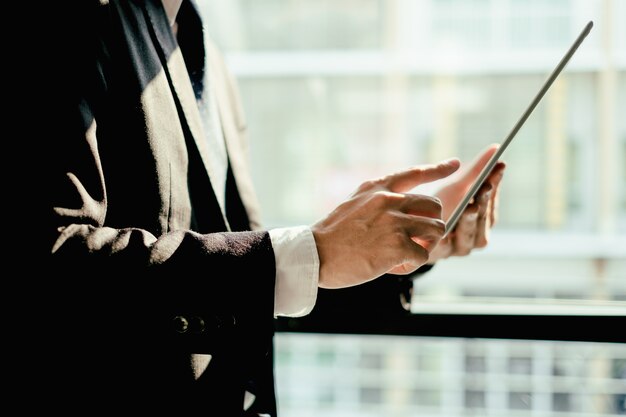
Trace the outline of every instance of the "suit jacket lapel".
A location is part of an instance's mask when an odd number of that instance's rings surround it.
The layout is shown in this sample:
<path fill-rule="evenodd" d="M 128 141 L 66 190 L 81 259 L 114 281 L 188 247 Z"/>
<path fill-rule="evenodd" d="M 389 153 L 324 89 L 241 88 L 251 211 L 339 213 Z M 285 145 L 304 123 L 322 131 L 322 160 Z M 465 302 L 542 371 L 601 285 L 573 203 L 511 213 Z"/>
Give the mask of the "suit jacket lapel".
<path fill-rule="evenodd" d="M 212 183 L 215 181 L 214 167 L 211 166 L 208 155 L 210 151 L 205 138 L 197 102 L 181 50 L 178 45 L 171 30 L 167 17 L 160 0 L 149 0 L 144 3 L 148 19 L 153 29 L 158 45 L 155 45 L 162 51 L 166 61 L 164 70 L 169 74 L 173 94 L 178 98 L 183 114 L 180 115 L 181 122 L 186 122 L 190 131 L 203 163 L 204 168 Z M 224 207 L 220 207 L 225 225 L 229 228 Z"/>
<path fill-rule="evenodd" d="M 205 36 L 205 47 L 207 51 L 207 60 L 210 82 L 214 87 L 219 114 L 230 164 L 241 200 L 246 210 L 251 229 L 256 230 L 262 227 L 260 215 L 258 208 L 259 204 L 249 168 L 248 149 L 245 134 L 246 127 L 243 118 L 243 112 L 236 87 L 222 59 L 219 51 L 208 36 Z"/>

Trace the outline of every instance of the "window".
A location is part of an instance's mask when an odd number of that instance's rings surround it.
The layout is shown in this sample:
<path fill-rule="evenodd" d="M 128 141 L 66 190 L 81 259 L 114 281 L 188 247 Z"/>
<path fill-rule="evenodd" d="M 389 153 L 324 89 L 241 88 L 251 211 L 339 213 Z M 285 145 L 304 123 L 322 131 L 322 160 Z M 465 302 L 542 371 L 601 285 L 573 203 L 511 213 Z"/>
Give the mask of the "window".
<path fill-rule="evenodd" d="M 329 416 L 471 415 L 599 417 L 626 415 L 626 344 L 606 342 L 602 337 L 623 330 L 626 301 L 626 118 L 620 116 L 626 106 L 626 2 L 614 0 L 432 0 L 414 1 L 346 0 L 197 0 L 206 17 L 207 30 L 219 44 L 239 82 L 248 119 L 253 172 L 267 227 L 312 223 L 350 193 L 361 181 L 419 163 L 433 162 L 454 155 L 469 161 L 481 148 L 505 136 L 559 58 L 588 19 L 596 24 L 591 34 L 503 156 L 508 165 L 500 196 L 500 217 L 488 247 L 467 257 L 444 260 L 415 282 L 412 313 L 406 323 L 407 335 L 381 335 L 373 325 L 368 334 L 280 333 L 276 336 L 279 404 L 285 417 L 321 414 Z M 610 315 L 611 331 L 600 331 L 593 319 Z M 422 316 L 437 317 L 437 332 L 423 325 Z"/>
<path fill-rule="evenodd" d="M 297 352 L 287 361 L 277 361 L 277 383 L 279 404 L 287 416 L 310 416 L 318 412 L 325 416 L 497 416 L 606 417 L 626 414 L 626 347 L 620 344 L 606 343 L 415 337 L 300 334 L 283 333 L 277 336 L 277 352 Z M 298 356 L 317 347 L 325 349 L 333 345 L 338 354 L 334 361 L 322 363 L 306 363 Z M 384 367 L 361 367 L 363 356 L 369 356 L 371 351 L 380 352 Z"/>

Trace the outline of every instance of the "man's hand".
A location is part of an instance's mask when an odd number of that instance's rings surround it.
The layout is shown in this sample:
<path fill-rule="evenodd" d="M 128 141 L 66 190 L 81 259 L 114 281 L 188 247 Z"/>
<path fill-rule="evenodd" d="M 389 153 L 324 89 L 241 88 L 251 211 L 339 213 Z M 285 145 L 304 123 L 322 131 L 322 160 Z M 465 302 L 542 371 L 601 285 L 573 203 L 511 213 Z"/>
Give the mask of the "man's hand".
<path fill-rule="evenodd" d="M 461 216 L 455 228 L 443 239 L 439 243 L 430 254 L 428 264 L 433 264 L 438 260 L 453 256 L 467 256 L 474 248 L 483 248 L 488 245 L 490 231 L 497 220 L 498 189 L 505 170 L 504 162 L 498 162 L 477 193 L 473 200 L 467 207 Z M 498 145 L 491 145 L 480 154 L 473 163 L 459 170 L 455 174 L 448 177 L 444 180 L 445 184 L 435 195 L 440 198 L 443 206 L 443 218 L 447 220 L 458 203 L 462 200 L 463 196 L 493 154 L 498 149 Z"/>
<path fill-rule="evenodd" d="M 425 195 L 413 194 L 408 192 L 419 185 L 448 177 L 460 167 L 459 159 L 450 159 L 439 164 L 419 166 L 374 180 L 363 183 L 350 198 L 338 206 L 334 211 L 312 226 L 320 260 L 319 286 L 323 288 L 339 288 L 353 286 L 372 280 L 385 273 L 408 274 L 427 262 L 430 250 L 438 244 L 445 231 L 445 224 L 442 219 L 442 205 L 438 198 Z"/>

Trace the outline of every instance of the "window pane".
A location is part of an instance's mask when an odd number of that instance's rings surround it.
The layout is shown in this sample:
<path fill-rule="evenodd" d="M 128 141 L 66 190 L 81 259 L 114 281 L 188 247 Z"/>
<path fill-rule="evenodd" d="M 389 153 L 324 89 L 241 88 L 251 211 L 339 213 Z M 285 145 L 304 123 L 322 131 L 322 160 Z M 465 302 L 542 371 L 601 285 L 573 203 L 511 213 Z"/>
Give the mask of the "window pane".
<path fill-rule="evenodd" d="M 456 297 L 510 297 L 601 300 L 626 300 L 626 118 L 620 116 L 626 106 L 626 3 L 621 1 L 459 0 L 390 1 L 370 0 L 199 0 L 208 31 L 225 53 L 229 65 L 239 81 L 248 122 L 253 174 L 267 227 L 311 224 L 337 205 L 363 181 L 409 166 L 457 156 L 468 163 L 485 146 L 506 136 L 558 60 L 587 21 L 594 20 L 593 31 L 503 155 L 508 165 L 499 198 L 499 218 L 488 247 L 469 256 L 443 261 L 417 283 L 413 299 L 422 300 Z"/>
<path fill-rule="evenodd" d="M 296 334 L 280 333 L 276 335 L 277 365 L 277 389 L 281 414 L 288 417 L 323 415 L 331 417 L 408 416 L 478 416 L 613 417 L 626 414 L 626 345 L 572 342 L 443 339 L 432 338 Z M 308 362 L 306 356 L 318 350 L 334 349 L 337 354 L 332 362 Z M 369 361 L 373 351 L 379 353 L 380 366 L 361 366 Z M 423 363 L 432 363 L 428 368 Z"/>

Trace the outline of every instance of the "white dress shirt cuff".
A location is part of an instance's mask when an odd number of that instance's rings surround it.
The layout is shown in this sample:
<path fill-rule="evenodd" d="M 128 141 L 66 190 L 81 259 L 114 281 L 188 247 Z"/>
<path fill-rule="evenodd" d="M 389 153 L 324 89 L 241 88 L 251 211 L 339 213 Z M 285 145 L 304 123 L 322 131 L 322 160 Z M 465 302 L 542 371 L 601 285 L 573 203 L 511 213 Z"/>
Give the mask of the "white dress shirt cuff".
<path fill-rule="evenodd" d="M 275 255 L 276 263 L 276 275 L 274 316 L 300 317 L 309 314 L 314 307 L 317 297 L 319 273 L 319 258 L 314 238 L 311 229 L 307 226 L 272 229 L 269 232 Z"/>

